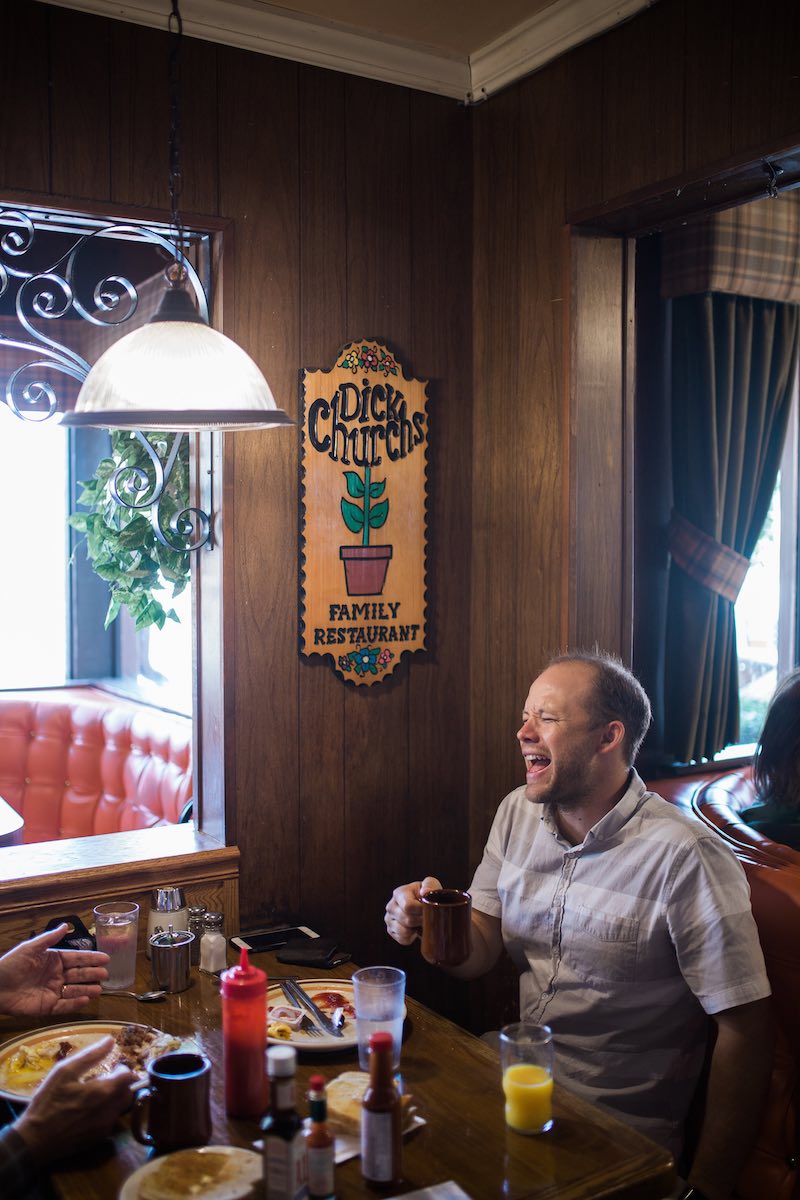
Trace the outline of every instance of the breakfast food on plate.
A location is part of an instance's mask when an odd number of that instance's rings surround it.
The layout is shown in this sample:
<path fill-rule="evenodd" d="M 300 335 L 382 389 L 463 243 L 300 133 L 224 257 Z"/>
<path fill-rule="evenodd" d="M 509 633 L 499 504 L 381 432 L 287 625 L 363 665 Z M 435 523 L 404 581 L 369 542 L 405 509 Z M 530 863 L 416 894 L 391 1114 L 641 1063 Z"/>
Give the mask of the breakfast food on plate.
<path fill-rule="evenodd" d="M 327 1117 L 330 1128 L 335 1135 L 347 1137 L 359 1137 L 362 1099 L 369 1082 L 369 1074 L 361 1071 L 347 1071 L 326 1082 Z M 404 1128 L 413 1114 L 412 1097 L 404 1093 L 401 1097 L 401 1107 Z"/>
<path fill-rule="evenodd" d="M 109 1074 L 117 1065 L 124 1065 L 143 1077 L 150 1059 L 179 1047 L 181 1043 L 178 1038 L 141 1025 L 127 1025 L 82 1031 L 79 1024 L 57 1036 L 47 1037 L 44 1030 L 41 1035 L 32 1035 L 0 1060 L 0 1087 L 17 1094 L 31 1095 L 57 1062 L 99 1040 L 108 1033 L 114 1033 L 115 1044 L 103 1060 L 89 1071 L 85 1078 L 94 1078 Z"/>
<path fill-rule="evenodd" d="M 336 1009 L 341 1008 L 344 1014 L 345 1022 L 349 1019 L 354 1020 L 356 1015 L 352 999 L 338 991 L 328 989 L 316 991 L 306 985 L 307 993 L 317 1006 L 325 1015 L 330 1017 Z"/>
<path fill-rule="evenodd" d="M 292 1029 L 288 1024 L 281 1022 L 270 1022 L 267 1027 L 268 1038 L 290 1041 L 292 1034 Z"/>
<path fill-rule="evenodd" d="M 245 1151 L 232 1152 L 228 1147 L 180 1150 L 164 1158 L 151 1171 L 144 1175 L 138 1187 L 137 1200 L 184 1200 L 189 1197 L 220 1196 L 242 1198 L 260 1196 L 261 1158 L 253 1153 Z"/>

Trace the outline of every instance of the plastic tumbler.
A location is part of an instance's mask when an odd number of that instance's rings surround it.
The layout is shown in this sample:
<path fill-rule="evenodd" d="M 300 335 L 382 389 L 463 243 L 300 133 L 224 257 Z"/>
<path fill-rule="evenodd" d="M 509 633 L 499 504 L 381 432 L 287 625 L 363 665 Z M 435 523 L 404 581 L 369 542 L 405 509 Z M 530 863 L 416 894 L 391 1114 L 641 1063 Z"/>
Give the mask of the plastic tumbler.
<path fill-rule="evenodd" d="M 135 978 L 139 908 L 137 903 L 122 901 L 111 901 L 97 905 L 94 910 L 97 949 L 109 955 L 110 960 L 107 965 L 108 979 L 102 983 L 103 990 L 110 991 L 131 988 Z"/>
<path fill-rule="evenodd" d="M 399 1066 L 402 1038 L 402 1029 L 405 1012 L 405 972 L 397 967 L 376 966 L 359 969 L 352 976 L 359 1056 L 359 1065 L 362 1070 L 369 1070 L 369 1041 L 372 1034 L 379 1031 L 389 1031 L 393 1039 L 393 1065 L 395 1069 Z"/>
<path fill-rule="evenodd" d="M 500 1052 L 506 1123 L 513 1130 L 528 1135 L 543 1133 L 552 1128 L 553 1052 L 552 1034 L 549 1026 L 525 1022 L 505 1026 L 500 1032 Z"/>

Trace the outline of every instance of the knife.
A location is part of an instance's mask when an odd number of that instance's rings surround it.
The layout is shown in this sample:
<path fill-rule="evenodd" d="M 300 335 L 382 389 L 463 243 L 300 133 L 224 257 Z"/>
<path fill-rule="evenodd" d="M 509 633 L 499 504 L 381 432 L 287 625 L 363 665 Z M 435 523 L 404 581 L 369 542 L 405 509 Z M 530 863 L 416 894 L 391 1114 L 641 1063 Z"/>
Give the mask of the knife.
<path fill-rule="evenodd" d="M 295 979 L 282 979 L 279 984 L 287 998 L 296 1004 L 300 1004 L 310 1012 L 317 1022 L 329 1035 L 337 1037 L 344 1037 L 343 1031 L 335 1025 L 333 1021 L 323 1012 L 303 989 Z"/>

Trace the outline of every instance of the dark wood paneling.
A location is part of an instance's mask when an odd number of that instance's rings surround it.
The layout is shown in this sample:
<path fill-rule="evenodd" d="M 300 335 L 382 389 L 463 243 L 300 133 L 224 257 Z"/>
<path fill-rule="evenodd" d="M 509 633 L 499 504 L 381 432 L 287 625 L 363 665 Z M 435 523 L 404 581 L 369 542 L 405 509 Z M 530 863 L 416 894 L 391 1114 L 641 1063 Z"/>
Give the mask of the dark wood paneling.
<path fill-rule="evenodd" d="M 465 886 L 470 882 L 465 801 L 470 786 L 467 754 L 453 753 L 454 739 L 461 745 L 460 732 L 468 727 L 470 663 L 469 638 L 471 543 L 469 536 L 472 429 L 468 418 L 471 387 L 470 305 L 462 303 L 439 308 L 442 295 L 470 297 L 472 204 L 470 158 L 470 114 L 466 109 L 420 93 L 410 94 L 412 192 L 411 197 L 412 335 L 414 372 L 429 381 L 429 414 L 427 608 L 429 649 L 424 662 L 410 671 L 409 797 L 413 813 L 404 830 L 409 877 L 416 880 L 429 872 L 450 885 Z M 414 950 L 409 962 L 409 990 L 433 1003 L 453 1019 L 465 1018 L 466 989 L 456 984 L 445 984 Z"/>
<path fill-rule="evenodd" d="M 52 191 L 77 198 L 101 199 L 110 197 L 109 142 L 109 99 L 112 77 L 109 55 L 109 21 L 53 7 L 49 14 L 52 42 L 57 51 L 51 58 Z"/>
<path fill-rule="evenodd" d="M 599 203 L 603 200 L 603 127 L 604 45 L 602 39 L 596 39 L 575 50 L 561 62 L 567 78 L 558 81 L 563 85 L 553 94 L 557 107 L 554 125 L 560 134 L 563 152 L 567 155 L 564 184 L 566 211 Z"/>
<path fill-rule="evenodd" d="M 655 5 L 605 36 L 603 109 L 604 113 L 604 190 L 606 199 L 633 190 L 653 179 L 671 176 L 683 170 L 684 92 L 684 4 L 673 0 Z"/>
<path fill-rule="evenodd" d="M 29 0 L 11 0 L 3 6 L 2 19 L 4 53 L 0 79 L 0 183 L 4 188 L 48 192 L 50 185 L 49 140 L 50 136 L 48 87 L 47 83 L 48 9 Z"/>
<path fill-rule="evenodd" d="M 244 921 L 274 912 L 296 912 L 300 896 L 300 815 L 298 810 L 297 609 L 296 578 L 298 446 L 297 429 L 282 429 L 226 435 L 233 439 L 235 510 L 225 516 L 229 551 L 234 556 L 235 594 L 225 599 L 234 605 L 235 642 L 226 649 L 227 673 L 234 685 L 237 788 L 236 841 L 247 848 L 241 866 Z M 297 65 L 229 50 L 220 50 L 221 78 L 219 116 L 221 208 L 236 221 L 234 312 L 236 339 L 263 369 L 280 407 L 297 418 L 297 370 L 299 347 L 299 307 L 296 283 L 299 249 Z"/>
<path fill-rule="evenodd" d="M 781 0 L 777 3 L 754 5 L 746 0 L 734 0 L 731 5 L 733 42 L 732 55 L 732 84 L 731 113 L 734 149 L 745 149 L 761 144 L 772 131 L 771 127 L 773 75 L 777 43 L 783 34 L 783 22 L 775 19 L 783 6 Z"/>
<path fill-rule="evenodd" d="M 732 152 L 733 134 L 731 124 L 732 52 L 733 7 L 729 0 L 703 0 L 702 4 L 692 3 L 686 4 L 686 169 L 691 170 Z"/>
<path fill-rule="evenodd" d="M 310 368 L 329 367 L 345 338 L 348 254 L 345 204 L 331 202 L 332 195 L 341 199 L 347 130 L 345 119 L 345 79 L 339 74 L 308 68 L 301 71 L 300 126 L 300 219 L 303 232 L 300 257 L 301 365 Z M 345 907 L 347 876 L 345 801 L 345 686 L 327 662 L 317 657 L 301 660 L 299 671 L 299 802 L 302 840 L 301 913 L 320 932 L 344 937 L 347 930 Z"/>
<path fill-rule="evenodd" d="M 520 106 L 519 224 L 519 296 L 516 338 L 521 384 L 516 414 L 517 430 L 513 445 L 513 485 L 519 547 L 516 584 L 518 630 L 510 726 L 500 731 L 506 738 L 514 769 L 504 790 L 523 781 L 522 762 L 512 737 L 532 680 L 559 645 L 559 625 L 562 606 L 562 579 L 559 565 L 564 529 L 562 452 L 564 435 L 562 411 L 558 404 L 543 403 L 543 397 L 558 397 L 562 361 L 565 296 L 559 253 L 554 253 L 563 216 L 564 181 L 577 155 L 567 154 L 558 120 L 565 88 L 566 64 L 562 59 L 534 76 Z M 520 619 L 520 607 L 526 615 L 528 602 L 535 605 L 536 621 Z M 536 222 L 529 221 L 529 213 L 539 214 Z"/>
<path fill-rule="evenodd" d="M 356 78 L 346 82 L 346 191 L 348 262 L 347 341 L 370 335 L 392 346 L 404 360 L 413 360 L 411 309 L 411 201 L 409 93 Z M 414 798 L 409 793 L 409 675 L 417 666 L 406 659 L 385 684 L 367 688 L 346 687 L 344 726 L 347 848 L 346 897 L 347 928 L 356 931 L 354 955 L 363 961 L 395 961 L 399 948 L 387 938 L 382 911 L 393 887 L 410 879 L 406 843 L 406 825 L 414 820 Z"/>
<path fill-rule="evenodd" d="M 159 31 L 112 20 L 109 25 L 112 70 L 110 139 L 111 157 L 111 195 L 115 203 L 169 209 L 168 180 L 168 136 L 169 122 L 168 43 L 166 36 Z"/>
<path fill-rule="evenodd" d="M 521 272 L 528 267 L 519 257 L 520 225 L 532 222 L 535 208 L 526 206 L 524 217 L 519 216 L 520 151 L 519 145 L 521 90 L 512 88 L 475 112 L 475 176 L 473 481 L 472 514 L 473 539 L 471 641 L 473 706 L 469 749 L 471 790 L 469 855 L 472 865 L 478 862 L 504 783 L 511 781 L 512 733 L 521 698 L 515 696 L 509 668 L 515 663 L 520 611 L 516 572 L 519 556 L 529 552 L 525 507 L 519 504 L 508 462 L 520 434 L 520 397 L 528 391 L 519 369 L 517 337 Z"/>

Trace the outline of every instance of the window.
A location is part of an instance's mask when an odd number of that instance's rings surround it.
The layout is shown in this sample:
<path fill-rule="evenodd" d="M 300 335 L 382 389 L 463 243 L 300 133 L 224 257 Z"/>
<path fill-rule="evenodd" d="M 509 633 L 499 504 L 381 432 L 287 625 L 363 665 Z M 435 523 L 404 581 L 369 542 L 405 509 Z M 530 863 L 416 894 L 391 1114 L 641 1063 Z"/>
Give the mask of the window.
<path fill-rule="evenodd" d="M 100 221 L 76 214 L 32 208 L 23 212 L 0 205 L 4 285 L 0 295 L 0 399 L 9 391 L 16 405 L 36 418 L 24 420 L 0 403 L 0 501 L 6 520 L 3 582 L 0 591 L 0 618 L 5 635 L 0 664 L 0 689 L 58 686 L 73 681 L 112 684 L 116 691 L 188 714 L 192 711 L 192 622 L 190 588 L 171 606 L 169 589 L 164 589 L 165 607 L 174 606 L 181 620 L 138 632 L 124 610 L 106 631 L 104 620 L 109 601 L 108 587 L 89 566 L 81 537 L 68 527 L 68 515 L 76 510 L 81 481 L 91 477 L 100 459 L 109 454 L 110 436 L 102 430 L 67 430 L 48 418 L 48 388 L 58 401 L 78 389 L 74 364 L 94 362 L 110 342 L 147 320 L 161 294 L 163 267 L 169 259 L 164 230 Z M 194 259 L 207 271 L 209 237 L 192 234 Z"/>
<path fill-rule="evenodd" d="M 796 663 L 796 629 L 798 506 L 798 390 L 796 381 L 792 410 L 778 479 L 767 519 L 754 553 L 748 573 L 735 607 L 740 687 L 740 745 L 735 750 L 752 753 L 764 720 L 768 704 L 777 684 Z"/>

